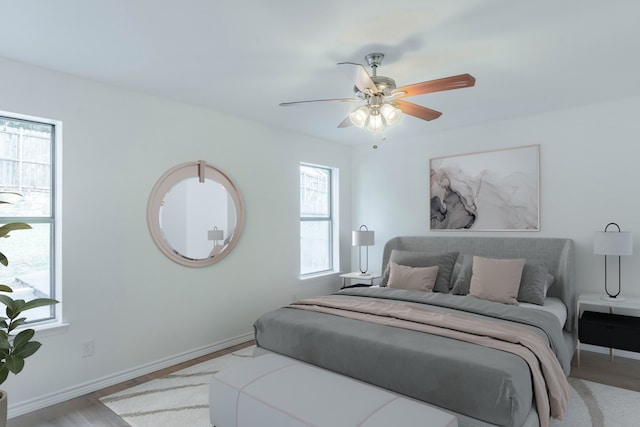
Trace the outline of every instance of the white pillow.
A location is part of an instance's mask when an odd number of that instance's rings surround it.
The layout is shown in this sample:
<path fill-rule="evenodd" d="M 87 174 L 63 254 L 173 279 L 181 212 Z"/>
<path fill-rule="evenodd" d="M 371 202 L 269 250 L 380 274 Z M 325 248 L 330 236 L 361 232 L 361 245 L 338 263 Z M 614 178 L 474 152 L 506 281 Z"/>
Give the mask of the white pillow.
<path fill-rule="evenodd" d="M 390 272 L 387 287 L 392 288 L 410 290 L 415 290 L 427 292 L 432 292 L 435 285 L 436 279 L 438 274 L 439 266 L 423 267 L 412 267 L 398 264 L 394 262 L 390 262 Z"/>
<path fill-rule="evenodd" d="M 524 259 L 502 259 L 486 258 L 474 256 L 473 261 L 472 274 L 469 294 L 477 298 L 501 303 L 517 305 L 517 297 L 523 270 L 526 260 Z"/>

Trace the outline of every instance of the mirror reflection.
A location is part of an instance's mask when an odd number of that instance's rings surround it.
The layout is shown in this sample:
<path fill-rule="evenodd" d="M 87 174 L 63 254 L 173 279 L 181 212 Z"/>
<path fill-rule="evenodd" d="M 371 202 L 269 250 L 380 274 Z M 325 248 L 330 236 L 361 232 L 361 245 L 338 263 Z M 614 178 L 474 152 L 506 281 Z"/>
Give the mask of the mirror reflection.
<path fill-rule="evenodd" d="M 194 177 L 183 180 L 172 187 L 164 196 L 159 214 L 160 227 L 169 245 L 179 254 L 190 259 L 205 259 L 220 254 L 228 244 L 236 226 L 236 213 L 234 203 L 227 191 L 221 184 L 210 179 L 200 182 L 198 178 Z"/>

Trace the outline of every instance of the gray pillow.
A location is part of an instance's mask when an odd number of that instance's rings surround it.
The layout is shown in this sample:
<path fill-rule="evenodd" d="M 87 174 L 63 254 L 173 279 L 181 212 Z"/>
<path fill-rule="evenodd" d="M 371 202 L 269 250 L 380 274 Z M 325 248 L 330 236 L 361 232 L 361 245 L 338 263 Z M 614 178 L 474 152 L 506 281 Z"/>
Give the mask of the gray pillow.
<path fill-rule="evenodd" d="M 410 251 L 394 250 L 391 253 L 389 263 L 394 262 L 398 264 L 413 267 L 429 267 L 438 265 L 439 269 L 435 285 L 432 291 L 436 292 L 449 293 L 449 284 L 451 276 L 456 260 L 458 257 L 458 252 L 438 253 Z M 386 266 L 381 282 L 381 286 L 386 286 L 389 278 L 389 265 Z"/>
<path fill-rule="evenodd" d="M 539 260 L 527 260 L 523 269 L 521 282 L 517 297 L 517 301 L 522 302 L 526 302 L 538 305 L 543 305 L 546 294 L 545 287 L 548 288 L 553 282 L 553 276 L 549 274 L 548 268 L 544 262 Z M 469 294 L 472 271 L 473 255 L 463 254 L 460 266 L 460 270 L 450 293 L 457 295 L 465 295 Z"/>
<path fill-rule="evenodd" d="M 450 279 L 449 286 L 450 291 L 452 289 L 459 274 L 461 267 L 461 261 L 464 255 L 460 254 L 457 259 L 454 265 Z"/>
<path fill-rule="evenodd" d="M 526 263 L 522 273 L 522 277 L 520 287 L 517 298 L 518 302 L 526 302 L 539 305 L 544 305 L 545 295 L 546 297 L 545 286 L 549 273 L 548 268 L 544 262 L 536 260 L 528 260 Z"/>
<path fill-rule="evenodd" d="M 455 295 L 467 295 L 469 292 L 472 272 L 473 256 L 471 255 L 465 254 L 461 256 L 460 267 L 456 278 L 452 288 L 451 293 Z"/>
<path fill-rule="evenodd" d="M 545 298 L 549 289 L 553 284 L 555 280 L 554 276 L 552 274 L 548 273 L 546 279 L 546 281 L 544 286 L 544 290 Z"/>

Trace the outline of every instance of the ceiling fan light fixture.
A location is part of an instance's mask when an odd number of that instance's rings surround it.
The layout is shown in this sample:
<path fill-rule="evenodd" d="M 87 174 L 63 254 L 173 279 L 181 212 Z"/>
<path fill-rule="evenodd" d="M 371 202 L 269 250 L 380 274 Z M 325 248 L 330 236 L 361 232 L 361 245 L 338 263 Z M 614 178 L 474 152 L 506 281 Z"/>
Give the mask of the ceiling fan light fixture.
<path fill-rule="evenodd" d="M 385 126 L 384 119 L 380 112 L 372 110 L 367 121 L 367 129 L 375 132 L 383 130 Z"/>
<path fill-rule="evenodd" d="M 339 68 L 354 85 L 353 90 L 355 97 L 351 98 L 318 99 L 314 100 L 280 103 L 281 107 L 302 104 L 325 102 L 345 102 L 362 101 L 365 105 L 356 108 L 352 111 L 338 124 L 337 128 L 346 128 L 353 125 L 359 128 L 366 128 L 371 131 L 376 132 L 383 131 L 385 127 L 391 126 L 397 123 L 403 115 L 408 115 L 422 120 L 429 121 L 436 119 L 443 113 L 399 98 L 411 97 L 431 93 L 475 86 L 476 79 L 469 74 L 463 74 L 396 87 L 395 79 L 377 75 L 377 71 L 384 57 L 383 53 L 371 53 L 364 58 L 371 69 L 371 74 L 366 70 L 363 65 L 350 62 L 341 62 L 337 64 Z"/>
<path fill-rule="evenodd" d="M 349 117 L 352 123 L 357 127 L 364 127 L 366 123 L 369 116 L 369 106 L 364 105 L 349 113 Z"/>
<path fill-rule="evenodd" d="M 380 112 L 384 119 L 387 125 L 392 125 L 398 122 L 402 115 L 402 111 L 394 105 L 390 103 L 386 103 L 380 108 Z"/>

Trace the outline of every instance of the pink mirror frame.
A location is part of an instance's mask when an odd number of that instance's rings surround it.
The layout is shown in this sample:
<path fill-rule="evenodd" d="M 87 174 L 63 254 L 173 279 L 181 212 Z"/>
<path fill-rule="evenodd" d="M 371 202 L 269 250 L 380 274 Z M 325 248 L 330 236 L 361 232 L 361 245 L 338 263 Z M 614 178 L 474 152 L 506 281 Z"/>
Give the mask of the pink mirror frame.
<path fill-rule="evenodd" d="M 205 267 L 217 262 L 230 253 L 237 243 L 244 227 L 245 215 L 244 205 L 239 190 L 228 175 L 216 167 L 202 160 L 199 160 L 180 164 L 170 169 L 161 176 L 152 189 L 147 206 L 147 222 L 152 239 L 158 248 L 171 260 L 182 265 L 192 267 Z M 189 258 L 176 251 L 167 240 L 160 224 L 160 212 L 165 196 L 176 184 L 193 177 L 198 177 L 201 183 L 206 179 L 213 180 L 225 188 L 234 204 L 236 215 L 236 224 L 228 243 L 219 251 L 206 258 L 200 259 Z"/>

